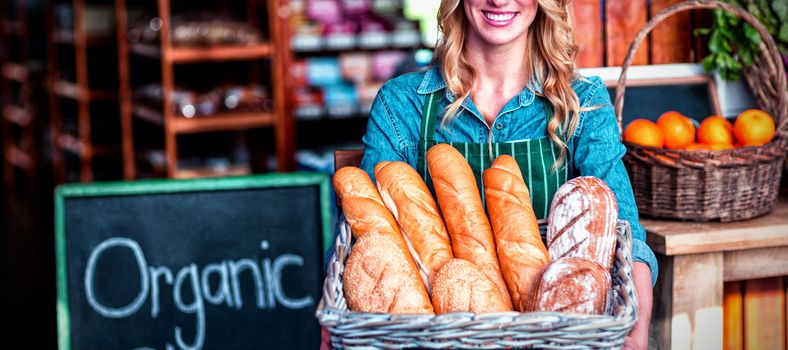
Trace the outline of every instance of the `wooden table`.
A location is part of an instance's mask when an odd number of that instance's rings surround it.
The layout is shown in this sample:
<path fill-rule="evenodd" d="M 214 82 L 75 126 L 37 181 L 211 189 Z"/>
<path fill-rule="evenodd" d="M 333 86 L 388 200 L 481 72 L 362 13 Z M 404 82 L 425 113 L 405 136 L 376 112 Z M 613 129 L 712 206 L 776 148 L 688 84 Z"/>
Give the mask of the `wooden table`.
<path fill-rule="evenodd" d="M 647 232 L 647 242 L 658 256 L 660 275 L 654 290 L 654 306 L 651 327 L 651 345 L 663 349 L 721 349 L 723 342 L 723 282 L 788 275 L 788 196 L 782 195 L 776 209 L 768 215 L 745 221 L 730 223 L 697 223 L 661 220 L 640 220 Z"/>

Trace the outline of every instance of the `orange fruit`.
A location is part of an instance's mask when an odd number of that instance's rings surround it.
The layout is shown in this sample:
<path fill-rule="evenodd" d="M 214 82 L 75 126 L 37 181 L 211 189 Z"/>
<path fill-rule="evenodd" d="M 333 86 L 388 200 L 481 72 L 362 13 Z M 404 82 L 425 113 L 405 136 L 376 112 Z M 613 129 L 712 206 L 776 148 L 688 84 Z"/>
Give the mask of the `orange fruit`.
<path fill-rule="evenodd" d="M 655 123 L 645 119 L 636 119 L 629 124 L 625 130 L 624 135 L 624 140 L 628 142 L 634 143 L 639 145 L 659 148 L 663 148 L 664 138 L 663 131 Z"/>
<path fill-rule="evenodd" d="M 703 143 L 693 143 L 686 147 L 685 146 L 685 150 L 709 150 L 710 148 L 711 147 L 707 144 Z"/>
<path fill-rule="evenodd" d="M 709 149 L 714 150 L 726 150 L 735 148 L 736 147 L 732 144 L 711 144 L 710 146 L 709 144 Z"/>
<path fill-rule="evenodd" d="M 755 109 L 751 109 L 743 112 L 737 117 L 733 127 L 733 131 L 736 138 L 739 142 L 745 146 L 761 146 L 770 142 L 773 138 L 775 134 L 775 125 L 774 120 L 771 115 L 763 111 Z"/>
<path fill-rule="evenodd" d="M 698 142 L 710 145 L 732 145 L 734 140 L 733 137 L 733 128 L 730 122 L 721 116 L 710 116 L 702 121 L 697 131 Z"/>
<path fill-rule="evenodd" d="M 670 111 L 661 115 L 658 120 L 657 123 L 664 133 L 664 140 L 665 147 L 673 149 L 682 149 L 695 142 L 695 128 L 690 119 L 674 111 Z"/>

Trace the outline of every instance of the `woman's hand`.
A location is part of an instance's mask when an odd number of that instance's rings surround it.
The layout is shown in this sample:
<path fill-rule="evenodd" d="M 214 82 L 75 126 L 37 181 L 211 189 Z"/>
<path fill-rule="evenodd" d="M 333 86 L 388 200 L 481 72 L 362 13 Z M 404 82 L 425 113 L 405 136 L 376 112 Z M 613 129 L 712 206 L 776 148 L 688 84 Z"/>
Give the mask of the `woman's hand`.
<path fill-rule="evenodd" d="M 330 336 L 328 331 L 326 327 L 321 327 L 321 339 L 320 350 L 329 350 L 333 349 L 330 343 Z"/>
<path fill-rule="evenodd" d="M 638 320 L 624 343 L 623 349 L 640 350 L 648 349 L 649 326 L 652 308 L 652 297 L 653 291 L 651 283 L 651 271 L 647 264 L 638 262 L 633 263 L 633 279 L 637 295 L 639 308 L 638 313 Z"/>

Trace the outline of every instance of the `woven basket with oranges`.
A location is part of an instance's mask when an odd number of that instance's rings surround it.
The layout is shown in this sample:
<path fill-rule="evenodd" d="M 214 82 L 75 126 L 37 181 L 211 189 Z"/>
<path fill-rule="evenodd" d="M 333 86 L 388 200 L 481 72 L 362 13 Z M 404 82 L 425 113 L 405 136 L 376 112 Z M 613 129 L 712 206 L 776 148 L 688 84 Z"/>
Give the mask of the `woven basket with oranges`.
<path fill-rule="evenodd" d="M 660 116 L 656 123 L 643 119 L 634 120 L 625 129 L 622 136 L 628 151 L 624 159 L 628 168 L 637 204 L 641 214 L 657 217 L 704 221 L 714 220 L 731 221 L 747 219 L 768 213 L 776 207 L 788 136 L 788 95 L 786 91 L 785 70 L 774 41 L 757 19 L 739 7 L 713 0 L 692 0 L 676 4 L 655 15 L 637 35 L 629 49 L 616 90 L 615 111 L 621 125 L 627 71 L 639 46 L 655 26 L 665 19 L 679 12 L 698 9 L 722 9 L 737 15 L 750 24 L 760 33 L 763 43 L 757 62 L 773 68 L 772 81 L 748 79 L 750 83 L 759 82 L 757 98 L 760 109 L 745 110 L 732 122 L 720 116 L 707 116 L 696 126 L 691 119 L 674 111 L 669 111 Z"/>

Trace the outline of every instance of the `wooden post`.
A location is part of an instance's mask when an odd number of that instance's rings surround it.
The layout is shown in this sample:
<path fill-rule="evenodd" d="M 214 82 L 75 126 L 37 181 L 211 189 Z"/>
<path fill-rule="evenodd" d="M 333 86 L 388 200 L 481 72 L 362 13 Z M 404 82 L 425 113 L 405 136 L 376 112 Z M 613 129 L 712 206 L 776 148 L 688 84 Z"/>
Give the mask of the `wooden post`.
<path fill-rule="evenodd" d="M 601 0 L 574 0 L 573 5 L 571 9 L 576 38 L 579 50 L 576 61 L 579 68 L 594 67 L 600 67 L 604 66 L 604 41 L 602 15 Z"/>
<path fill-rule="evenodd" d="M 127 40 L 128 27 L 127 8 L 125 0 L 116 0 L 115 3 L 118 49 L 119 81 L 119 97 L 121 124 L 123 169 L 123 175 L 125 180 L 134 180 L 136 176 L 136 164 L 134 154 L 133 125 L 132 114 L 132 99 L 131 95 L 128 38 Z"/>
<path fill-rule="evenodd" d="M 724 314 L 723 345 L 725 350 L 741 350 L 743 347 L 743 331 L 744 329 L 742 319 L 743 310 L 742 291 L 742 285 L 740 281 L 734 281 L 732 282 L 726 282 L 724 286 L 724 297 L 723 316 Z"/>
<path fill-rule="evenodd" d="M 57 44 L 55 40 L 57 26 L 55 22 L 54 5 L 54 0 L 49 0 L 45 2 L 47 30 L 48 55 L 47 66 L 48 108 L 50 115 L 50 127 L 52 152 L 53 173 L 56 185 L 65 181 L 65 167 L 62 152 L 60 145 L 60 132 L 62 125 L 62 116 L 60 113 L 60 97 L 56 94 L 58 63 L 57 48 Z"/>
<path fill-rule="evenodd" d="M 171 178 L 176 176 L 178 159 L 177 150 L 177 136 L 173 126 L 175 117 L 173 110 L 172 94 L 174 87 L 174 70 L 173 63 L 171 59 L 171 52 L 172 48 L 170 36 L 171 25 L 170 0 L 158 0 L 158 7 L 159 17 L 162 21 L 162 26 L 160 32 L 160 60 L 162 79 L 163 117 L 165 141 L 165 148 L 167 176 Z"/>
<path fill-rule="evenodd" d="M 625 58 L 630 45 L 641 28 L 646 24 L 647 10 L 646 1 L 642 0 L 628 1 L 617 1 L 605 1 L 606 21 L 605 19 L 607 53 L 606 62 L 606 66 L 621 66 Z M 648 59 L 649 45 L 645 41 L 640 47 L 633 61 L 633 65 L 643 65 L 649 63 Z"/>
<path fill-rule="evenodd" d="M 722 349 L 723 319 L 722 303 L 723 295 L 723 277 L 722 273 L 723 257 L 721 252 L 703 254 L 668 256 L 663 258 L 660 280 L 655 292 L 655 309 L 652 319 L 651 336 L 656 339 L 658 348 L 671 349 Z"/>
<path fill-rule="evenodd" d="M 783 282 L 783 277 L 774 277 L 746 281 L 744 286 L 745 344 L 745 349 L 751 350 L 762 349 L 771 349 L 778 350 L 785 349 L 785 298 Z"/>
<path fill-rule="evenodd" d="M 295 136 L 293 115 L 286 91 L 290 91 L 286 77 L 288 73 L 286 68 L 290 66 L 291 57 L 290 44 L 287 22 L 290 18 L 288 5 L 278 0 L 268 2 L 271 33 L 271 41 L 277 45 L 272 60 L 273 73 L 272 78 L 272 85 L 274 92 L 275 109 L 274 113 L 278 170 L 282 172 L 295 170 L 294 160 Z"/>
<path fill-rule="evenodd" d="M 692 23 L 692 12 L 682 12 L 676 14 L 665 20 L 654 28 L 650 35 L 651 45 L 651 64 L 659 64 L 691 62 L 693 46 Z M 663 9 L 680 2 L 684 0 L 651 0 L 650 14 L 653 16 Z"/>
<path fill-rule="evenodd" d="M 88 76 L 87 47 L 87 34 L 84 15 L 85 9 L 85 5 L 84 0 L 74 0 L 72 7 L 74 15 L 74 25 L 72 29 L 74 41 L 74 47 L 76 55 L 76 60 L 75 64 L 76 72 L 77 99 L 78 109 L 78 139 L 83 147 L 83 152 L 80 156 L 80 167 L 81 171 L 80 176 L 81 182 L 91 182 L 93 179 L 92 162 L 93 164 L 93 149 L 91 139 L 90 99 L 90 90 Z"/>

